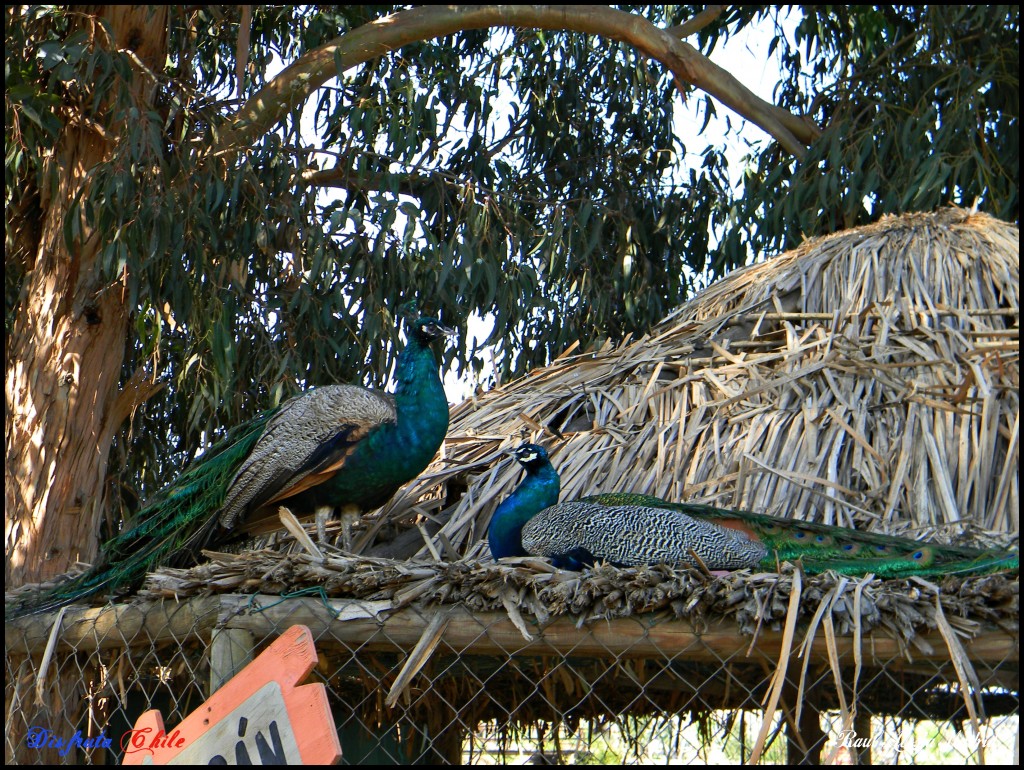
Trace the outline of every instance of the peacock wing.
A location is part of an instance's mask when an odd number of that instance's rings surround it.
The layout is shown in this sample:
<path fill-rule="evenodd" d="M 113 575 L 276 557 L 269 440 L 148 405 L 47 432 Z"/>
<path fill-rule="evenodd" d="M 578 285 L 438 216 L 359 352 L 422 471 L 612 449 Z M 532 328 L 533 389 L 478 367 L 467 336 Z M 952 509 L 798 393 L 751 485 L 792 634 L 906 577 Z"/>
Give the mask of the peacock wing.
<path fill-rule="evenodd" d="M 640 505 L 602 505 L 587 500 L 557 504 L 541 511 L 522 528 L 522 544 L 527 552 L 565 562 L 590 563 L 601 560 L 624 566 L 665 563 L 694 563 L 693 553 L 711 569 L 738 569 L 756 566 L 767 552 L 763 544 L 736 530 L 689 517 L 676 511 Z"/>
<path fill-rule="evenodd" d="M 356 446 L 377 426 L 397 421 L 394 400 L 389 395 L 352 385 L 332 385 L 312 389 L 286 403 L 268 424 L 266 430 L 232 479 L 219 518 L 222 527 L 231 528 L 251 511 L 313 487 L 335 474 Z"/>

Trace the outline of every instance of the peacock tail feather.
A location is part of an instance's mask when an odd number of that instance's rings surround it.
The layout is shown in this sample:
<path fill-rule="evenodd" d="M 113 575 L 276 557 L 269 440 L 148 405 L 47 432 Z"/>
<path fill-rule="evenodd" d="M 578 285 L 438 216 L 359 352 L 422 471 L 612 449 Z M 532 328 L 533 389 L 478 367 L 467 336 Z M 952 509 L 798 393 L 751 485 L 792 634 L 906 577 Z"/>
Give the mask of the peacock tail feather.
<path fill-rule="evenodd" d="M 195 556 L 208 543 L 216 523 L 215 513 L 220 509 L 231 480 L 263 432 L 269 420 L 281 407 L 263 412 L 249 421 L 232 429 L 218 442 L 192 462 L 187 470 L 158 492 L 146 506 L 138 511 L 126 529 L 102 545 L 96 565 L 80 575 L 41 594 L 32 595 L 17 608 L 5 613 L 6 619 L 47 611 L 102 592 L 136 584 L 156 565 L 182 563 Z"/>
<path fill-rule="evenodd" d="M 761 569 L 775 571 L 782 561 L 800 562 L 807 574 L 816 574 L 830 570 L 849 575 L 876 574 L 881 577 L 892 578 L 912 575 L 975 574 L 1005 570 L 1019 569 L 1019 555 L 1015 552 L 985 551 L 954 546 L 948 546 L 828 525 L 782 518 L 739 510 L 727 510 L 694 503 L 671 503 L 652 496 L 628 493 L 609 493 L 585 497 L 583 501 L 605 506 L 644 506 L 669 510 L 700 520 L 739 530 L 764 544 L 767 552 L 758 565 Z"/>

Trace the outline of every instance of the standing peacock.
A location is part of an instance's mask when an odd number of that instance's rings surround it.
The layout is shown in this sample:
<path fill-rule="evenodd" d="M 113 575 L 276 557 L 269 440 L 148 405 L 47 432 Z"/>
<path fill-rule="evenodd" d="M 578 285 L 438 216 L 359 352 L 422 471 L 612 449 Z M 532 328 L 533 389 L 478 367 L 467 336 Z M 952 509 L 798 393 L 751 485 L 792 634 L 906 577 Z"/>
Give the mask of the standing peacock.
<path fill-rule="evenodd" d="M 557 475 L 542 448 L 524 443 L 513 453 L 526 470 L 526 479 L 495 511 L 489 530 L 500 534 L 497 549 L 492 538 L 490 545 L 494 557 L 529 554 L 549 557 L 557 567 L 577 570 L 601 560 L 620 566 L 681 563 L 720 570 L 751 569 L 775 572 L 782 561 L 800 561 L 805 572 L 815 574 L 830 570 L 849 575 L 874 573 L 885 579 L 911 575 L 980 573 L 1019 568 L 1018 553 L 978 550 L 927 543 L 842 528 L 696 504 L 667 502 L 647 495 L 615 493 L 590 496 L 577 501 L 539 506 L 535 502 L 551 500 L 550 491 L 558 489 Z M 538 493 L 538 489 L 546 490 L 547 498 Z M 520 532 L 521 542 L 513 540 Z"/>
<path fill-rule="evenodd" d="M 401 485 L 420 474 L 433 458 L 448 430 L 449 410 L 431 341 L 454 332 L 433 318 L 420 318 L 411 324 L 408 343 L 397 359 L 395 396 L 353 385 L 331 385 L 311 389 L 233 429 L 139 511 L 130 527 L 104 545 L 98 565 L 79 577 L 35 597 L 30 606 L 16 608 L 8 617 L 54 609 L 100 592 L 134 584 L 157 565 L 179 565 L 193 562 L 203 547 L 236 539 L 264 527 L 280 504 L 320 517 L 331 509 L 342 509 L 343 525 L 355 515 L 382 506 Z"/>

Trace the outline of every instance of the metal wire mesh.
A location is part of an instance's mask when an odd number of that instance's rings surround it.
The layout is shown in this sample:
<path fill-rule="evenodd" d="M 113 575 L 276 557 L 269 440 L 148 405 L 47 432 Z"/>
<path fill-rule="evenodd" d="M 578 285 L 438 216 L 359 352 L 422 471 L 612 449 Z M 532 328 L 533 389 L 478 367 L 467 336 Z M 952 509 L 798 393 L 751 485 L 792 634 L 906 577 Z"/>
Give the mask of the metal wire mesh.
<path fill-rule="evenodd" d="M 903 651 L 872 634 L 861 642 L 858 659 L 851 651 L 822 656 L 809 649 L 802 661 L 793 652 L 772 713 L 764 712 L 781 652 L 777 637 L 743 638 L 733 627 L 697 628 L 688 621 L 658 615 L 590 621 L 564 616 L 542 624 L 527 618 L 521 631 L 508 615 L 449 606 L 411 607 L 378 619 L 374 602 L 223 595 L 180 602 L 160 601 L 67 612 L 52 655 L 42 663 L 52 618 L 9 624 L 5 656 L 8 763 L 104 763 L 118 759 L 120 740 L 144 710 L 158 708 L 170 729 L 201 704 L 214 688 L 296 622 L 310 627 L 320 659 L 309 680 L 325 684 L 347 764 L 697 763 L 740 763 L 756 754 L 762 763 L 825 759 L 882 763 L 1012 761 L 1018 726 L 1019 694 L 1016 639 L 1005 631 L 986 629 L 986 643 L 966 646 L 977 678 L 967 693 L 946 649 Z M 87 738 L 110 737 L 110 749 L 84 748 Z M 979 713 L 971 720 L 968 699 Z"/>

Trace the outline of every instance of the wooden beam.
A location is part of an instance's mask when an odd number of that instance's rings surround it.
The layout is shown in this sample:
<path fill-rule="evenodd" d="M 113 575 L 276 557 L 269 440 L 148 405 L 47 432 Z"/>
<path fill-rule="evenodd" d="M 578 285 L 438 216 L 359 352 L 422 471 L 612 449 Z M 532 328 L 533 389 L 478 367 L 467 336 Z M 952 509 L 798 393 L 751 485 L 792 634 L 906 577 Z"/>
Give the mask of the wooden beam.
<path fill-rule="evenodd" d="M 377 651 L 413 650 L 434 613 L 407 608 L 387 614 L 387 602 L 229 594 L 178 602 L 166 600 L 90 609 L 68 609 L 58 639 L 58 649 L 86 651 L 148 645 L 155 641 L 208 638 L 215 625 L 248 630 L 258 639 L 281 632 L 298 622 L 309 626 L 323 650 L 335 644 Z M 440 640 L 439 650 L 470 654 L 516 654 L 636 658 L 671 657 L 685 653 L 686 661 L 699 662 L 774 660 L 782 644 L 780 631 L 762 630 L 755 643 L 732 622 L 710 623 L 697 629 L 689 620 L 674 620 L 660 614 L 584 622 L 570 616 L 555 617 L 544 625 L 527 615 L 522 616 L 535 639 L 528 641 L 504 612 L 477 612 L 453 605 L 451 620 Z M 878 629 L 864 635 L 861 653 L 864 666 L 885 666 L 897 671 L 928 662 L 942 665 L 950 661 L 942 635 L 931 631 L 918 634 L 910 646 Z M 1018 635 L 990 625 L 965 645 L 973 662 L 996 666 L 1019 663 Z M 41 655 L 49 637 L 55 614 L 22 618 L 4 623 L 8 654 Z M 836 637 L 840 665 L 854 664 L 852 637 Z M 812 662 L 828 662 L 823 634 L 808 647 Z"/>
<path fill-rule="evenodd" d="M 87 652 L 110 649 L 121 649 L 148 645 L 152 642 L 208 639 L 222 608 L 222 597 L 213 596 L 178 602 L 171 600 L 112 605 L 96 608 L 67 607 L 61 624 L 56 650 Z M 58 612 L 44 614 L 28 616 L 5 622 L 5 647 L 8 654 L 40 656 L 50 637 Z"/>
<path fill-rule="evenodd" d="M 225 683 L 231 679 L 254 658 L 253 651 L 256 645 L 254 636 L 246 629 L 217 629 L 213 631 L 209 650 L 210 668 L 210 682 L 208 696 L 212 696 Z"/>

